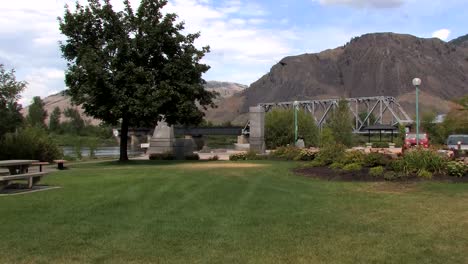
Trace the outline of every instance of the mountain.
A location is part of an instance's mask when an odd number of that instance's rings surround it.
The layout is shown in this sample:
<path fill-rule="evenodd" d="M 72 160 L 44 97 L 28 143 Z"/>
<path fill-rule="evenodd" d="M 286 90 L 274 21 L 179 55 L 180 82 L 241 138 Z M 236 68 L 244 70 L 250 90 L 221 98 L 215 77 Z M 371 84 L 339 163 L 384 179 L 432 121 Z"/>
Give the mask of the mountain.
<path fill-rule="evenodd" d="M 454 45 L 463 47 L 468 48 L 468 34 L 463 36 L 462 36 L 451 41 L 449 42 Z"/>
<path fill-rule="evenodd" d="M 87 116 L 81 106 L 76 106 L 72 105 L 71 98 L 63 91 L 56 94 L 48 96 L 43 99 L 45 105 L 45 109 L 48 113 L 50 115 L 55 107 L 59 107 L 63 113 L 64 110 L 69 107 L 72 107 L 77 109 L 83 118 L 93 125 L 97 125 L 101 123 L 101 121 L 97 119 Z M 236 94 L 245 90 L 247 86 L 242 84 L 227 82 L 209 81 L 205 86 L 206 89 L 210 91 L 215 91 L 219 93 L 218 98 L 214 101 L 218 102 L 222 99 L 227 97 L 231 97 Z M 26 116 L 28 112 L 28 107 L 25 107 L 22 111 L 23 115 Z M 61 122 L 65 121 L 66 119 L 62 113 Z M 46 122 L 47 123 L 49 122 L 47 117 Z"/>
<path fill-rule="evenodd" d="M 314 54 L 305 54 L 297 56 L 286 57 L 271 68 L 270 72 L 259 79 L 243 92 L 221 102 L 218 115 L 232 116 L 233 112 L 241 115 L 248 111 L 248 107 L 263 103 L 324 98 L 378 96 L 383 95 L 396 97 L 410 115 L 414 112 L 415 90 L 412 84 L 412 78 L 417 77 L 422 78 L 421 95 L 421 107 L 422 111 L 434 110 L 440 113 L 448 112 L 452 105 L 451 100 L 460 96 L 468 94 L 468 49 L 452 43 L 448 43 L 435 38 L 425 39 L 409 35 L 390 33 L 376 33 L 354 38 L 344 46 Z M 239 123 L 245 121 L 245 115 L 239 119 Z"/>
<path fill-rule="evenodd" d="M 233 95 L 243 91 L 244 90 L 249 87 L 246 85 L 236 83 L 226 82 L 212 81 L 208 81 L 205 86 L 205 89 L 209 91 L 214 91 L 218 93 L 219 94 L 218 98 L 225 98 L 233 96 Z"/>

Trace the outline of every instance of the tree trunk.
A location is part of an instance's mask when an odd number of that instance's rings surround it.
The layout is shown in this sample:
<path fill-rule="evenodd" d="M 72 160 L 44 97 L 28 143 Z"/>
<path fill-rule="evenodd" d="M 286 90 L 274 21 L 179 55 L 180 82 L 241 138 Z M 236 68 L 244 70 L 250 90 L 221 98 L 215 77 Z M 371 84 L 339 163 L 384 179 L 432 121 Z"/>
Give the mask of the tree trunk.
<path fill-rule="evenodd" d="M 120 143 L 120 156 L 119 161 L 128 161 L 127 147 L 128 137 L 128 119 L 124 117 L 125 118 L 122 118 L 121 128 Z"/>

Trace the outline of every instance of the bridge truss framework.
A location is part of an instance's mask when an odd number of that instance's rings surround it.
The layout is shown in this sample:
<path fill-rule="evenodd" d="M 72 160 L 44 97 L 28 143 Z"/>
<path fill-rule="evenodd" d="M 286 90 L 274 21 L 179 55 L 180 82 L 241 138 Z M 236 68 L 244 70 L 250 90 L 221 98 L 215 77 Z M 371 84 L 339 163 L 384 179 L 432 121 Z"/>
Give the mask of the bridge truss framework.
<path fill-rule="evenodd" d="M 395 125 L 400 124 L 407 125 L 413 123 L 413 121 L 394 97 L 388 96 L 377 96 L 375 97 L 364 97 L 354 98 L 314 100 L 304 101 L 297 101 L 297 105 L 299 109 L 303 109 L 311 114 L 319 128 L 322 129 L 326 123 L 327 119 L 337 106 L 340 100 L 344 100 L 347 101 L 349 109 L 354 119 L 354 123 L 353 127 L 354 133 L 362 133 L 362 129 L 368 126 L 376 124 L 386 124 Z M 267 112 L 275 108 L 290 109 L 294 108 L 294 102 L 281 102 L 279 103 L 262 103 L 258 105 L 264 109 Z M 362 112 L 367 113 L 367 114 L 363 120 L 360 116 Z M 371 117 L 375 116 L 375 121 L 371 124 Z"/>

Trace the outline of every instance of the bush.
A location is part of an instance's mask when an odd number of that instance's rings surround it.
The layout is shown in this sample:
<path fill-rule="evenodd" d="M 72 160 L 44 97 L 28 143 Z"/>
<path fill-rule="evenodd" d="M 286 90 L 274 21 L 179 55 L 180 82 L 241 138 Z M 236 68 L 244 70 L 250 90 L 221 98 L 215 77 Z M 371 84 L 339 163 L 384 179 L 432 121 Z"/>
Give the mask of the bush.
<path fill-rule="evenodd" d="M 309 166 L 314 167 L 322 167 L 328 165 L 324 163 L 324 162 L 317 159 L 315 159 L 309 163 Z"/>
<path fill-rule="evenodd" d="M 265 121 L 265 141 L 267 148 L 272 149 L 290 144 L 294 145 L 294 111 L 291 109 L 274 109 L 266 114 Z M 317 146 L 318 144 L 319 131 L 311 115 L 303 110 L 298 110 L 298 134 L 302 139 L 303 137 L 306 147 Z"/>
<path fill-rule="evenodd" d="M 388 164 L 388 168 L 393 171 L 396 172 L 403 172 L 405 167 L 405 164 L 402 158 L 394 160 L 391 160 Z"/>
<path fill-rule="evenodd" d="M 371 167 L 382 166 L 386 166 L 390 162 L 389 158 L 385 155 L 380 153 L 370 153 L 366 155 L 365 154 L 363 162 L 363 166 L 373 168 Z"/>
<path fill-rule="evenodd" d="M 342 163 L 346 165 L 347 164 L 351 164 L 353 163 L 360 164 L 362 165 L 364 161 L 366 155 L 362 152 L 357 150 L 352 150 L 354 151 L 345 152 L 342 161 Z"/>
<path fill-rule="evenodd" d="M 358 171 L 362 170 L 362 165 L 359 163 L 352 163 L 345 165 L 343 168 L 344 171 Z"/>
<path fill-rule="evenodd" d="M 174 160 L 176 159 L 175 155 L 171 152 L 166 152 L 164 153 L 154 153 L 149 155 L 149 159 L 152 160 Z"/>
<path fill-rule="evenodd" d="M 299 157 L 301 153 L 301 149 L 298 148 L 293 146 L 287 146 L 283 147 L 279 147 L 270 155 L 275 158 L 287 160 L 294 160 L 298 157 Z"/>
<path fill-rule="evenodd" d="M 369 172 L 369 176 L 370 175 L 374 177 L 377 177 L 383 175 L 384 173 L 384 167 L 380 166 L 378 166 L 376 167 L 370 168 Z"/>
<path fill-rule="evenodd" d="M 345 166 L 341 163 L 339 162 L 336 162 L 332 163 L 329 167 L 330 169 L 337 170 L 341 169 Z"/>
<path fill-rule="evenodd" d="M 0 160 L 5 159 L 22 159 L 37 160 L 51 162 L 56 159 L 59 159 L 63 157 L 62 151 L 56 143 L 49 137 L 44 129 L 37 127 L 27 127 L 20 130 L 16 133 L 9 133 L 4 136 L 0 143 L 1 146 L 0 151 Z"/>
<path fill-rule="evenodd" d="M 452 161 L 447 163 L 447 171 L 448 175 L 456 177 L 464 177 L 467 172 L 467 166 L 462 162 Z"/>
<path fill-rule="evenodd" d="M 246 154 L 246 160 L 256 160 L 257 158 L 257 152 L 253 151 L 254 150 L 249 150 Z"/>
<path fill-rule="evenodd" d="M 424 169 L 420 170 L 419 170 L 417 174 L 418 176 L 419 177 L 427 179 L 431 179 L 432 177 L 432 173 Z"/>
<path fill-rule="evenodd" d="M 193 154 L 189 154 L 184 156 L 185 160 L 200 160 L 200 158 L 198 154 L 194 153 Z"/>
<path fill-rule="evenodd" d="M 316 156 L 316 160 L 322 164 L 325 165 L 329 165 L 336 161 L 338 161 L 342 160 L 345 154 L 346 147 L 344 145 L 338 144 L 332 144 L 334 145 L 330 145 L 322 147 Z"/>
<path fill-rule="evenodd" d="M 384 179 L 388 181 L 392 181 L 397 179 L 399 178 L 397 173 L 392 171 L 387 171 L 389 172 L 385 172 L 384 175 Z"/>
<path fill-rule="evenodd" d="M 246 153 L 235 153 L 237 154 L 233 154 L 229 156 L 229 160 L 233 161 L 246 160 L 247 160 L 247 156 Z"/>
<path fill-rule="evenodd" d="M 219 160 L 219 156 L 215 155 L 211 157 L 207 160 L 212 161 L 218 161 Z"/>
<path fill-rule="evenodd" d="M 295 160 L 308 161 L 312 161 L 316 156 L 317 152 L 313 151 L 309 149 L 301 149 L 299 153 L 294 159 Z"/>
<path fill-rule="evenodd" d="M 373 148 L 389 148 L 389 143 L 387 142 L 373 142 L 372 145 Z"/>
<path fill-rule="evenodd" d="M 432 150 L 417 149 L 417 150 L 406 152 L 403 157 L 404 171 L 406 174 L 413 173 L 417 173 L 423 170 L 434 173 L 442 173 L 446 168 L 447 160 L 439 155 L 438 153 Z"/>

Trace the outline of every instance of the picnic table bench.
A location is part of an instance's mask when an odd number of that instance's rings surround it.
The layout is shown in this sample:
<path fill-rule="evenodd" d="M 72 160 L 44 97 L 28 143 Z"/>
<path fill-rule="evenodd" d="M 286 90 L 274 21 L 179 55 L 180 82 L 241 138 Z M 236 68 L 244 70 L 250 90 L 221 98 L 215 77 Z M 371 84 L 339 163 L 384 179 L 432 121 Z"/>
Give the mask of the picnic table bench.
<path fill-rule="evenodd" d="M 0 161 L 0 167 L 8 168 L 10 175 L 0 175 L 0 189 L 7 187 L 11 181 L 16 180 L 26 180 L 28 188 L 32 188 L 38 181 L 48 173 L 43 171 L 30 173 L 28 171 L 29 166 L 40 162 L 36 160 L 6 160 L 4 161 Z M 39 168 L 42 170 L 42 167 Z M 45 164 L 39 165 L 41 166 Z"/>

